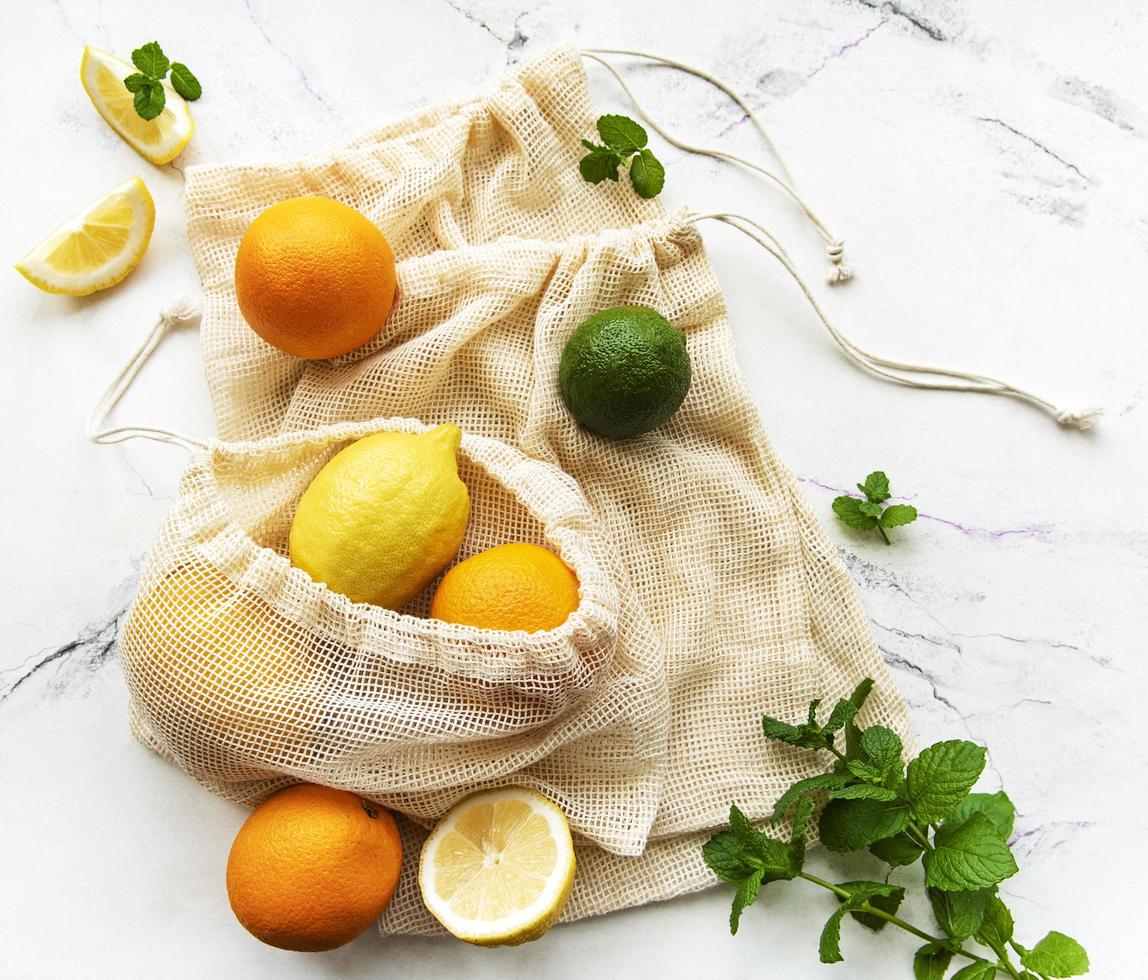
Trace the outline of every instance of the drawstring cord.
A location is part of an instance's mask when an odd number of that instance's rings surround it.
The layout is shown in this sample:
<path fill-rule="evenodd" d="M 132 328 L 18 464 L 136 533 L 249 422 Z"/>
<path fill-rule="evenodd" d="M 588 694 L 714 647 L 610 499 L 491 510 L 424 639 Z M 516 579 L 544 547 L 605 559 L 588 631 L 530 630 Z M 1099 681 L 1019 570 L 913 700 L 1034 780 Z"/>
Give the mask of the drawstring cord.
<path fill-rule="evenodd" d="M 94 443 L 108 445 L 136 438 L 142 438 L 180 446 L 190 451 L 207 448 L 206 442 L 159 427 L 120 427 L 101 429 L 108 416 L 128 390 L 143 367 L 170 330 L 198 318 L 201 312 L 192 300 L 181 298 L 162 308 L 157 324 L 137 348 L 92 409 L 88 417 L 85 430 L 87 437 Z"/>
<path fill-rule="evenodd" d="M 613 76 L 636 110 L 655 132 L 672 145 L 687 152 L 723 160 L 740 165 L 759 173 L 775 183 L 800 206 L 823 241 L 831 264 L 827 277 L 828 284 L 833 285 L 848 281 L 853 275 L 851 268 L 843 263 L 844 242 L 831 233 L 825 224 L 795 189 L 793 180 L 780 154 L 759 117 L 745 99 L 724 81 L 702 70 L 678 61 L 642 51 L 610 48 L 591 48 L 580 50 L 582 56 L 601 65 Z M 618 71 L 600 55 L 611 54 L 643 58 L 693 75 L 706 81 L 724 93 L 740 107 L 765 141 L 779 165 L 780 175 L 747 158 L 726 151 L 693 145 L 674 137 L 658 124 L 641 104 Z"/>
<path fill-rule="evenodd" d="M 741 214 L 728 211 L 692 215 L 686 220 L 691 224 L 710 219 L 729 225 L 756 242 L 776 259 L 797 283 L 825 328 L 850 361 L 865 372 L 903 386 L 921 389 L 958 391 L 1010 396 L 1029 403 L 1050 415 L 1061 425 L 1084 430 L 1096 425 L 1102 413 L 1101 408 L 1090 408 L 1079 411 L 1066 410 L 1024 389 L 984 375 L 908 363 L 880 357 L 864 350 L 839 331 L 831 322 L 785 250 L 773 235 L 759 223 Z M 910 375 L 922 375 L 953 379 L 949 381 L 927 381 Z"/>

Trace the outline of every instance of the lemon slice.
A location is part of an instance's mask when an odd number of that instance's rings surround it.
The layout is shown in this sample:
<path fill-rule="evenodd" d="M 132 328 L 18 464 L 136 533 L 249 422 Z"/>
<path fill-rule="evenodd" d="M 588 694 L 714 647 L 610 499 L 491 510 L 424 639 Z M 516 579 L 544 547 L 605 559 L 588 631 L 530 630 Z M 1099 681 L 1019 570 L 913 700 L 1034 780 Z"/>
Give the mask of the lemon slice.
<path fill-rule="evenodd" d="M 457 804 L 437 825 L 422 848 L 419 871 L 420 892 L 429 911 L 456 937 L 481 946 L 514 945 L 540 938 L 558 918 L 572 889 L 576 861 L 568 823 L 562 812 L 546 798 L 529 789 L 514 787 L 476 793 Z"/>
<path fill-rule="evenodd" d="M 136 177 L 123 183 L 42 240 L 15 268 L 37 287 L 47 292 L 81 296 L 112 286 L 124 279 L 140 262 L 148 246 L 154 225 L 155 213 L 153 200 L 142 180 Z"/>
<path fill-rule="evenodd" d="M 192 137 L 195 127 L 187 102 L 164 80 L 165 107 L 154 120 L 144 120 L 135 111 L 133 94 L 124 87 L 123 79 L 137 71 L 133 65 L 98 49 L 86 47 L 83 54 L 80 72 L 83 86 L 96 109 L 108 124 L 139 153 L 154 164 L 166 164 L 181 153 Z"/>

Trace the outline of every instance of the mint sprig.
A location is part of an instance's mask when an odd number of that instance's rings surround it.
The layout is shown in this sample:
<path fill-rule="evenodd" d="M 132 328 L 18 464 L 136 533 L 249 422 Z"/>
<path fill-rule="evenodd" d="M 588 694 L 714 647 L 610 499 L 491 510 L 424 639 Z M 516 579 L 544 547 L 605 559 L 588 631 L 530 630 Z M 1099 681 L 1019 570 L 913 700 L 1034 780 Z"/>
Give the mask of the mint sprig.
<path fill-rule="evenodd" d="M 817 720 L 819 700 L 812 701 L 806 721 L 795 725 L 765 715 L 761 725 L 766 738 L 796 747 L 829 753 L 835 760 L 830 771 L 798 781 L 779 798 L 769 822 L 773 826 L 792 811 L 794 823 L 787 842 L 764 834 L 735 804 L 730 811 L 730 830 L 715 834 L 702 848 L 704 860 L 717 876 L 735 888 L 730 919 L 731 932 L 736 933 L 744 909 L 755 902 L 762 887 L 773 882 L 800 878 L 834 893 L 838 901 L 821 934 L 818 951 L 824 964 L 842 961 L 841 931 L 847 917 L 874 931 L 892 924 L 924 941 L 913 956 L 912 973 L 917 980 L 983 980 L 1000 975 L 1033 980 L 1084 975 L 1090 969 L 1087 954 L 1077 941 L 1053 930 L 1029 950 L 1015 939 L 1013 916 L 998 893 L 998 885 L 1019 870 L 1007 841 L 1012 831 L 1016 811 L 1005 793 L 971 793 L 985 766 L 985 749 L 969 741 L 953 740 L 931 745 L 905 766 L 901 741 L 893 731 L 878 725 L 862 728 L 855 722 L 874 683 L 866 678 L 849 698 L 839 700 L 823 724 Z M 832 851 L 867 851 L 888 866 L 871 879 L 833 883 L 804 871 L 807 825 L 818 805 L 823 805 L 818 824 L 820 840 Z M 906 888 L 888 881 L 894 868 L 922 863 L 927 894 L 941 935 L 934 935 L 897 916 Z M 888 494 L 888 481 L 878 472 L 865 482 L 875 495 Z M 949 969 L 954 960 L 965 964 L 950 976 Z"/>
<path fill-rule="evenodd" d="M 655 197 L 664 188 L 665 172 L 662 165 L 647 146 L 648 135 L 642 126 L 628 117 L 620 115 L 603 115 L 598 120 L 596 126 L 604 145 L 599 145 L 584 139 L 581 144 L 589 151 L 580 161 L 579 169 L 583 178 L 594 185 L 606 180 L 619 181 L 619 169 L 627 170 L 636 193 L 645 200 Z"/>
<path fill-rule="evenodd" d="M 133 102 L 135 110 L 140 117 L 149 121 L 159 116 L 165 106 L 166 98 L 163 82 L 170 69 L 172 86 L 180 96 L 189 101 L 196 101 L 202 94 L 201 84 L 187 66 L 179 62 L 171 63 L 157 41 L 151 41 L 132 51 L 131 59 L 138 71 L 124 78 L 125 89 L 133 93 Z"/>
<path fill-rule="evenodd" d="M 918 513 L 915 507 L 905 504 L 896 504 L 885 507 L 881 506 L 891 497 L 888 477 L 881 471 L 874 471 L 868 475 L 864 483 L 857 484 L 857 488 L 864 496 L 864 500 L 846 494 L 836 497 L 831 506 L 838 519 L 850 527 L 860 530 L 877 530 L 887 545 L 891 543 L 884 529 L 910 524 L 917 519 Z"/>

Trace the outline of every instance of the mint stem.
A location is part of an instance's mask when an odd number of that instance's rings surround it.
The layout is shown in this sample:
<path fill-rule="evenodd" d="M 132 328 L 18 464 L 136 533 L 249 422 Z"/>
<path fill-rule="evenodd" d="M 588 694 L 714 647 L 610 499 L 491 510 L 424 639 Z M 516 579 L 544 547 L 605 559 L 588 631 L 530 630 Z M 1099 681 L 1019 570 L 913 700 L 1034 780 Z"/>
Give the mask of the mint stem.
<path fill-rule="evenodd" d="M 915 823 L 909 823 L 904 832 L 926 851 L 932 851 L 933 847 L 928 838 L 927 831 L 923 830 Z"/>
<path fill-rule="evenodd" d="M 878 523 L 876 527 L 880 534 L 886 545 L 891 545 L 891 542 L 882 526 Z"/>
<path fill-rule="evenodd" d="M 856 911 L 867 913 L 894 925 L 927 942 L 942 946 L 950 950 L 955 954 L 973 961 L 991 965 L 997 973 L 1008 973 L 1000 965 L 966 950 L 958 943 L 949 939 L 931 935 L 895 915 L 873 906 L 869 902 L 865 902 Z M 848 891 L 826 880 L 802 870 L 798 876 L 834 893 L 845 900 L 851 897 Z"/>

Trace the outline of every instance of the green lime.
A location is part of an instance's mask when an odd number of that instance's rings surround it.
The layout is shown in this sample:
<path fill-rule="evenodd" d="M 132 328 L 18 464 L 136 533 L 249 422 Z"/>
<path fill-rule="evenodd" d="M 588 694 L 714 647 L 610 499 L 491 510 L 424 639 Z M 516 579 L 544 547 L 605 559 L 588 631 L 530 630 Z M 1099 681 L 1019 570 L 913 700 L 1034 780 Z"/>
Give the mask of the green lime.
<path fill-rule="evenodd" d="M 576 329 L 565 347 L 559 367 L 559 383 L 565 403 L 580 424 L 598 434 L 613 438 L 626 438 L 649 432 L 669 419 L 681 405 L 690 387 L 691 368 L 684 335 L 653 309 L 643 306 L 618 306 L 593 314 Z"/>

